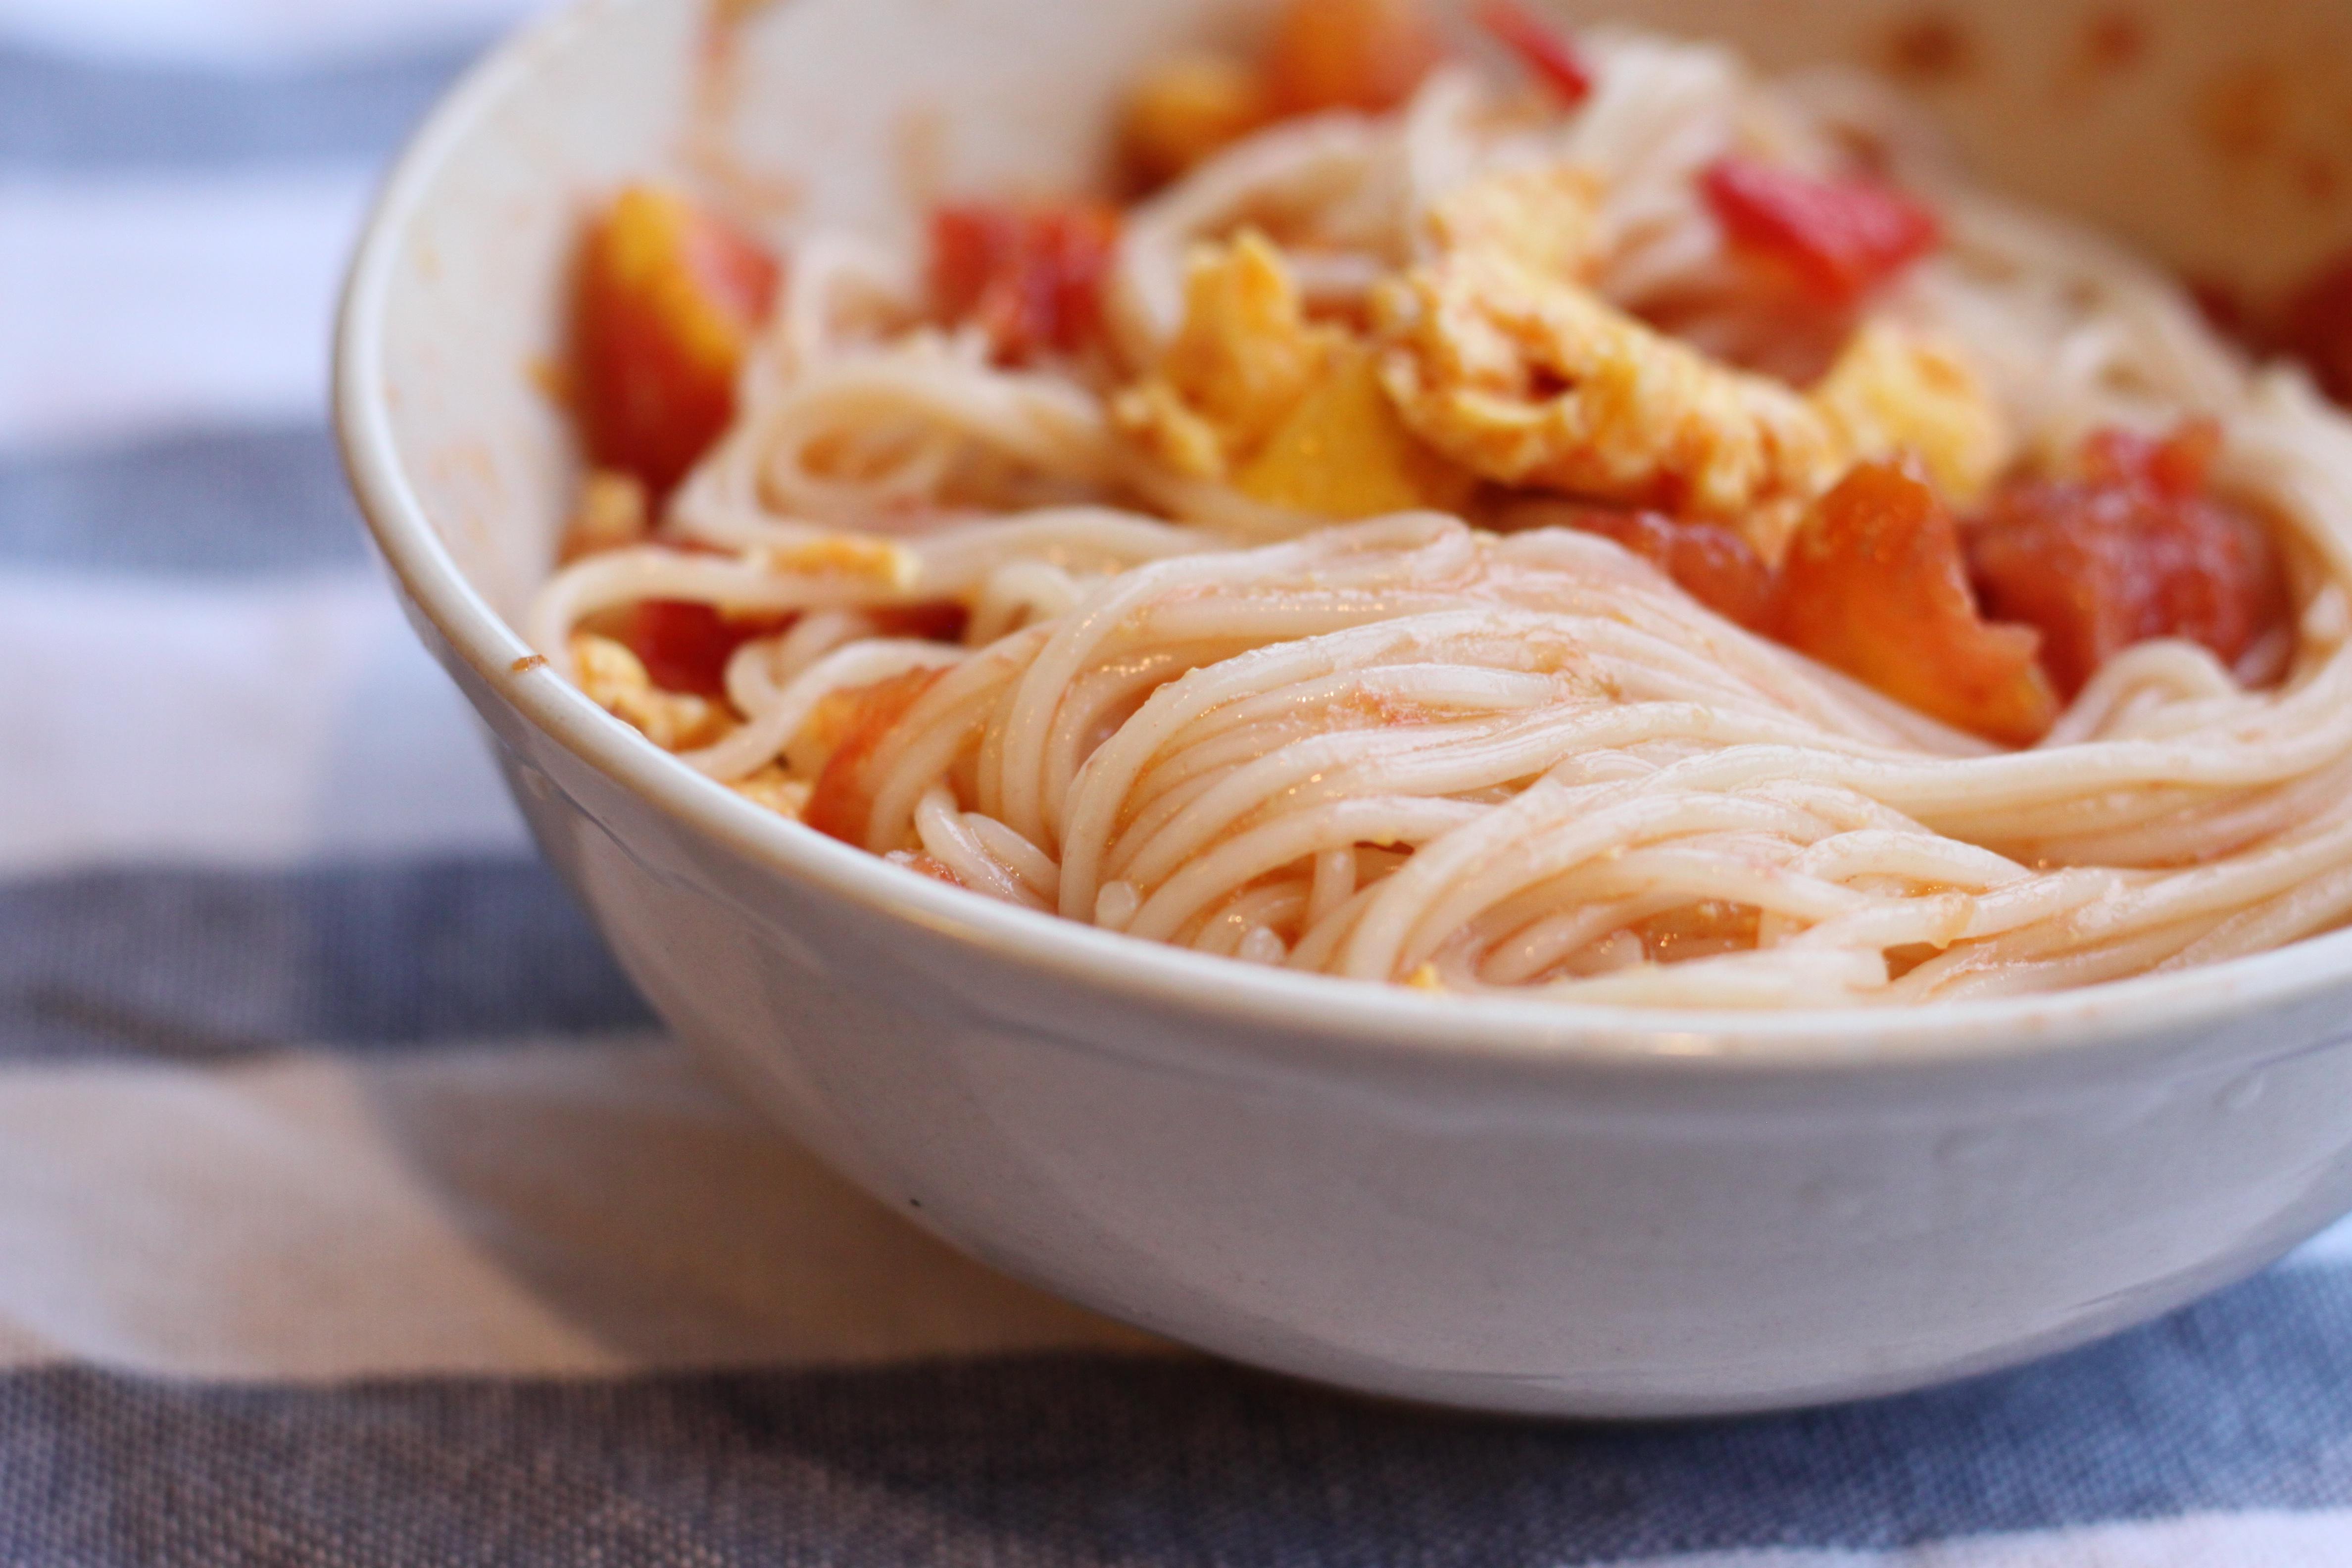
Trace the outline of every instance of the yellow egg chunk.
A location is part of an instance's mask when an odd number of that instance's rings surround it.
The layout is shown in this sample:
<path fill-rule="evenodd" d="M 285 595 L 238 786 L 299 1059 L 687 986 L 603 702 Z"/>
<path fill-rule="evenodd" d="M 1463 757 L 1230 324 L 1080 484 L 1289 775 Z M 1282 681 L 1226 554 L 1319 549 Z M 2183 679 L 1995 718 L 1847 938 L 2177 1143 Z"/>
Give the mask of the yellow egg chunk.
<path fill-rule="evenodd" d="M 1308 323 L 1298 289 L 1278 249 L 1256 230 L 1244 229 L 1228 247 L 1204 247 L 1195 255 L 1188 280 L 1186 319 L 1161 362 L 1160 373 L 1193 408 L 1236 437 L 1235 446 L 1253 447 L 1300 397 L 1317 374 L 1337 334 Z"/>
<path fill-rule="evenodd" d="M 1506 254 L 1541 274 L 1587 282 L 1602 259 L 1601 184 L 1592 171 L 1574 163 L 1556 163 L 1486 174 L 1471 181 L 1438 200 L 1425 218 L 1430 237 L 1440 252 L 1477 249 Z"/>
<path fill-rule="evenodd" d="M 1377 357 L 1367 349 L 1354 346 L 1333 354 L 1325 372 L 1234 479 L 1239 489 L 1259 501 L 1335 519 L 1356 519 L 1420 507 L 1454 508 L 1465 500 L 1473 479 L 1417 440 L 1404 425 L 1381 384 Z"/>
<path fill-rule="evenodd" d="M 1314 516 L 1350 520 L 1423 506 L 1455 507 L 1466 499 L 1475 479 L 1412 434 L 1382 385 L 1378 351 L 1338 325 L 1309 320 L 1297 284 L 1279 249 L 1257 230 L 1244 229 L 1227 244 L 1201 246 L 1191 261 L 1185 320 L 1150 375 L 1123 390 L 1112 403 L 1115 422 L 1168 468 L 1192 478 L 1224 480 L 1255 500 Z"/>
<path fill-rule="evenodd" d="M 1883 460 L 1907 452 L 1922 461 L 1937 490 L 1949 502 L 1963 506 L 1976 500 L 2011 462 L 2014 442 L 2000 411 L 1966 361 L 1950 346 L 1897 327 L 1873 322 L 1857 331 L 1826 376 L 1811 390 L 1810 400 L 1830 425 L 1853 461 Z"/>
<path fill-rule="evenodd" d="M 1770 562 L 1806 503 L 1843 471 L 1843 452 L 1824 416 L 1785 384 L 1728 365 L 1624 312 L 1590 289 L 1529 268 L 1506 250 L 1472 249 L 1446 254 L 1384 283 L 1373 297 L 1374 319 L 1383 336 L 1382 383 L 1410 430 L 1445 457 L 1491 481 L 1728 522 Z"/>
<path fill-rule="evenodd" d="M 589 633 L 575 633 L 568 643 L 579 686 L 589 698 L 667 751 L 682 751 L 714 743 L 733 728 L 733 721 L 723 705 L 695 694 L 667 691 L 654 685 L 643 661 L 629 647 L 617 640 Z"/>
<path fill-rule="evenodd" d="M 1345 333 L 1307 321 L 1298 286 L 1276 247 L 1255 229 L 1244 229 L 1230 244 L 1200 246 L 1190 261 L 1184 321 L 1150 376 L 1121 392 L 1111 404 L 1114 421 L 1171 468 L 1198 479 L 1224 479 L 1231 466 L 1249 462 L 1317 382 Z"/>

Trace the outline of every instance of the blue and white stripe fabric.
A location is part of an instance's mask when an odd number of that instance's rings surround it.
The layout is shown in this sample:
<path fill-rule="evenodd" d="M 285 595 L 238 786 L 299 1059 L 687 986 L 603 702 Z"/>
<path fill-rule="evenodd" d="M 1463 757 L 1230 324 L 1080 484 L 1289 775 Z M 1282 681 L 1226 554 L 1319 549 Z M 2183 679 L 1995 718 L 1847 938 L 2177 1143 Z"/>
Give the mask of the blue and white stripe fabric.
<path fill-rule="evenodd" d="M 700 1079 L 668 1043 L 523 839 L 464 714 L 373 578 L 321 415 L 328 308 L 368 187 L 402 131 L 519 0 L 0 0 L 0 1563 L 809 1563 L 1661 1565 L 1681 1568 L 2189 1568 L 2352 1563 L 2352 1232 L 2322 1240 L 2269 1275 L 2147 1330 L 2047 1364 L 1913 1398 L 1767 1420 L 1617 1428 L 1476 1420 L 1354 1401 L 1181 1354 L 993 1276 L 903 1226 Z"/>

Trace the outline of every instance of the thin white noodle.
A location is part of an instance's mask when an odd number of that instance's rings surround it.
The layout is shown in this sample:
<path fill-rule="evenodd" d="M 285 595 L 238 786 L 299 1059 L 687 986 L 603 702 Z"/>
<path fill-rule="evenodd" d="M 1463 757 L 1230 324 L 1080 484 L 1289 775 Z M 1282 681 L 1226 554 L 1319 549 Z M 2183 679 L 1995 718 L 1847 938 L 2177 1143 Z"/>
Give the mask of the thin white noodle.
<path fill-rule="evenodd" d="M 721 781 L 740 778 L 772 762 L 797 733 L 826 696 L 836 690 L 867 684 L 916 668 L 939 668 L 956 661 L 956 650 L 933 643 L 914 640 L 877 639 L 855 642 L 818 659 L 777 693 L 772 702 L 717 742 L 704 748 L 677 753 L 688 764 Z"/>
<path fill-rule="evenodd" d="M 823 755 L 809 722 L 826 697 L 919 668 L 940 671 L 866 755 L 866 848 L 924 855 L 974 891 L 1139 936 L 1303 970 L 1622 1004 L 1734 1007 L 1899 1004 L 2076 985 L 2262 950 L 2352 919 L 2352 428 L 2293 373 L 2252 370 L 2206 330 L 2175 282 L 2103 237 L 1969 188 L 1886 91 L 1835 72 L 1768 85 L 1723 50 L 1603 30 L 1584 39 L 1600 87 L 1580 112 L 1532 121 L 1471 72 L 1442 71 L 1393 116 L 1326 115 L 1252 136 L 1129 214 L 1108 300 L 1124 372 L 1147 366 L 1179 323 L 1188 247 L 1252 223 L 1295 248 L 1310 298 L 1346 305 L 1413 256 L 1431 203 L 1480 174 L 1566 158 L 1594 172 L 1603 191 L 1599 289 L 1623 307 L 1692 307 L 1706 341 L 1751 341 L 1727 248 L 1695 177 L 1728 147 L 1828 169 L 1862 136 L 1937 205 L 1950 239 L 1874 308 L 1965 346 L 2011 424 L 2044 456 L 2107 424 L 2150 429 L 2199 411 L 2223 426 L 2217 481 L 2290 535 L 2303 607 L 2294 636 L 2228 669 L 2200 647 L 2150 641 L 2108 662 L 2036 747 L 2000 753 L 1718 618 L 1604 539 L 1549 529 L 1496 537 L 1425 511 L 1335 527 L 1146 462 L 1114 432 L 1102 366 L 995 367 L 974 335 L 922 325 L 913 267 L 853 236 L 808 237 L 740 385 L 740 416 L 671 501 L 657 543 L 588 558 L 555 574 L 530 611 L 530 640 L 563 671 L 583 623 L 649 598 L 799 616 L 735 652 L 724 680 L 736 727 L 684 761 L 723 781 Z M 887 636 L 890 613 L 948 603 L 967 614 L 962 645 Z"/>

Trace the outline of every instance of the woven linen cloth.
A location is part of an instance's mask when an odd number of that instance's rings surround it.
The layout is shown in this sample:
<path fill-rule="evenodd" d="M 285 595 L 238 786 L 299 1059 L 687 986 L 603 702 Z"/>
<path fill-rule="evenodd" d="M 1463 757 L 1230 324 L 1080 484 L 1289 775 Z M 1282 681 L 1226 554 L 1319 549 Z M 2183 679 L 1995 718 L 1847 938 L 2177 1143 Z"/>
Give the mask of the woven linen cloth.
<path fill-rule="evenodd" d="M 370 185 L 404 128 L 520 0 L 0 0 L 0 1563 L 10 1564 L 1672 1564 L 1675 1568 L 2352 1565 L 2352 1233 L 2338 1231 L 2250 1284 L 2105 1345 L 1920 1396 L 1760 1420 L 1621 1426 L 1485 1420 L 1368 1404 L 1177 1352 L 988 1273 L 885 1214 L 699 1078 L 660 1032 L 523 837 L 457 700 L 399 622 L 344 498 L 321 411 L 331 296 Z"/>

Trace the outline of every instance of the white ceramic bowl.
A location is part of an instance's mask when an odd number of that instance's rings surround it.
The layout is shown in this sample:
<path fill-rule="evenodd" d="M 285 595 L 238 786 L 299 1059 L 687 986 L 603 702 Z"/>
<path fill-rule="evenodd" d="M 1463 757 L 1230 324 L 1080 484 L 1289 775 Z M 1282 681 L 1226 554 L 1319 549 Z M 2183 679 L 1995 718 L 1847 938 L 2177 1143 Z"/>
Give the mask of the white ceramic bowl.
<path fill-rule="evenodd" d="M 1115 88 L 1136 62 L 1201 26 L 1193 0 L 790 0 L 740 39 L 739 94 L 688 135 L 702 17 L 672 0 L 586 4 L 521 37 L 480 67 L 423 131 L 382 199 L 351 281 L 340 345 L 338 416 L 357 492 L 416 629 L 479 710 L 531 826 L 661 1016 L 798 1134 L 874 1194 L 984 1260 L 1119 1318 L 1239 1359 L 1358 1388 L 1482 1408 L 1611 1415 L 1752 1410 L 1902 1389 L 2031 1357 L 2142 1320 L 2253 1269 L 2352 1205 L 2352 933 L 2229 965 L 2052 998 L 1865 1015 L 1673 1015 L 1441 997 L 1265 971 L 1105 934 L 945 888 L 762 812 L 665 756 L 526 657 L 509 619 L 545 570 L 572 458 L 530 369 L 555 341 L 562 262 L 586 204 L 629 174 L 686 173 L 688 148 L 725 134 L 821 209 L 903 232 L 910 177 L 982 188 L 1069 179 L 1093 156 Z M 1977 33 L 1909 57 L 1943 72 L 1931 95 L 1982 164 L 2048 200 L 2067 198 L 2200 265 L 2279 275 L 2339 223 L 2180 111 L 2213 87 L 2206 62 L 2254 58 L 2232 0 L 2158 8 L 2132 67 L 2074 79 L 2059 7 L 2006 0 L 1964 12 Z M 1858 0 L 1793 6 L 1700 0 L 1622 8 L 1668 26 L 1724 32 L 1773 60 L 1885 48 L 1895 9 Z M 2347 19 L 2329 1 L 2265 7 L 2284 50 Z"/>

